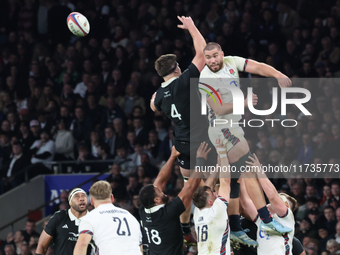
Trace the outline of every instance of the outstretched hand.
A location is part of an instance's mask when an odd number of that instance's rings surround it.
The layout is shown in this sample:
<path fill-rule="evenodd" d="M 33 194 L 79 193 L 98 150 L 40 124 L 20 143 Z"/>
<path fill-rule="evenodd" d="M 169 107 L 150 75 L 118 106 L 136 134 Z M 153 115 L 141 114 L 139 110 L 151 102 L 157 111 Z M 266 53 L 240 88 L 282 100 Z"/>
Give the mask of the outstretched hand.
<path fill-rule="evenodd" d="M 258 101 L 258 96 L 256 94 L 252 93 L 252 104 L 253 106 L 257 105 Z M 248 107 L 248 100 L 249 94 L 245 100 L 245 107 Z"/>
<path fill-rule="evenodd" d="M 172 146 L 172 148 L 171 155 L 177 158 L 180 154 L 181 153 L 177 151 L 175 147 L 176 146 Z"/>
<path fill-rule="evenodd" d="M 207 157 L 209 153 L 211 150 L 211 148 L 208 148 L 208 143 L 204 142 L 202 142 L 199 147 L 197 151 L 197 156 L 196 154 L 197 159 L 199 157 L 205 158 L 203 159 L 207 160 Z"/>
<path fill-rule="evenodd" d="M 261 169 L 261 165 L 255 153 L 253 153 L 253 156 L 255 157 L 248 156 L 248 158 L 252 161 L 245 161 L 246 164 L 251 167 L 255 167 L 257 171 L 258 170 Z"/>
<path fill-rule="evenodd" d="M 183 23 L 179 25 L 178 26 L 177 24 L 178 28 L 185 29 L 189 30 L 191 27 L 195 26 L 195 25 L 191 17 L 179 16 L 176 17 Z"/>
<path fill-rule="evenodd" d="M 279 86 L 282 88 L 286 87 L 290 87 L 292 86 L 292 82 L 286 75 L 282 74 L 281 74 L 279 78 L 277 78 Z"/>

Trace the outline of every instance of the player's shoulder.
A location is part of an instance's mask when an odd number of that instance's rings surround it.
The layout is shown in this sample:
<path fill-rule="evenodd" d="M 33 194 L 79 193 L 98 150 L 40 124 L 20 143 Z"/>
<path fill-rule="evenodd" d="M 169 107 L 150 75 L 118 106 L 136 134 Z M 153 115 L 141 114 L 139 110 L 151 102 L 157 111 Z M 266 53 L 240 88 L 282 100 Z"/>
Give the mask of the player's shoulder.
<path fill-rule="evenodd" d="M 227 66 L 228 64 L 231 65 L 235 63 L 235 61 L 245 59 L 243 58 L 238 56 L 234 56 L 228 55 L 230 56 L 225 56 L 223 59 L 224 62 Z"/>
<path fill-rule="evenodd" d="M 68 209 L 62 209 L 64 210 L 60 210 L 56 212 L 52 215 L 50 219 L 55 218 L 64 218 L 68 216 Z"/>

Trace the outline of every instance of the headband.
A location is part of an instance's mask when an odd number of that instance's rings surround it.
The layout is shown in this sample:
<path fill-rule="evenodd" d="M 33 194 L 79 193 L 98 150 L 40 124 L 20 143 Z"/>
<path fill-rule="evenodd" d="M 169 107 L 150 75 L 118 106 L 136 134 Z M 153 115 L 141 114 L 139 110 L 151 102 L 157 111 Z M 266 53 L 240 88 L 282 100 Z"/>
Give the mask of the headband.
<path fill-rule="evenodd" d="M 163 77 L 164 77 L 174 72 L 176 69 L 178 65 L 177 61 L 176 63 L 175 61 L 175 66 L 168 71 L 167 73 L 162 76 Z"/>
<path fill-rule="evenodd" d="M 80 193 L 84 193 L 86 196 L 86 193 L 83 189 L 79 188 L 74 189 L 69 195 L 68 200 L 70 202 L 74 196 L 75 194 Z"/>

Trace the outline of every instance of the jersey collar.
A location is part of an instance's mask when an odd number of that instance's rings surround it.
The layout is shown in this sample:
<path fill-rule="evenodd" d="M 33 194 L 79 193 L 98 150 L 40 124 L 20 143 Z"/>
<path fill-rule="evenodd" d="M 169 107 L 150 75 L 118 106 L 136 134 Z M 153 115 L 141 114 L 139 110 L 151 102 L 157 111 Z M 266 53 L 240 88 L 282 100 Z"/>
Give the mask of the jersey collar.
<path fill-rule="evenodd" d="M 75 221 L 75 225 L 78 226 L 79 226 L 80 222 L 80 220 L 82 217 L 78 219 L 76 216 L 75 217 L 71 211 L 71 209 L 68 209 L 68 214 L 71 221 Z M 89 212 L 87 210 L 87 212 L 83 217 Z"/>
<path fill-rule="evenodd" d="M 168 81 L 166 81 L 161 83 L 161 87 L 164 88 L 168 86 L 171 82 L 178 78 L 177 76 L 175 77 L 170 78 Z"/>
<path fill-rule="evenodd" d="M 164 207 L 166 205 L 164 204 L 160 204 L 162 205 L 158 205 L 153 207 L 149 209 L 144 208 L 145 212 L 150 214 L 156 212 L 160 209 Z"/>

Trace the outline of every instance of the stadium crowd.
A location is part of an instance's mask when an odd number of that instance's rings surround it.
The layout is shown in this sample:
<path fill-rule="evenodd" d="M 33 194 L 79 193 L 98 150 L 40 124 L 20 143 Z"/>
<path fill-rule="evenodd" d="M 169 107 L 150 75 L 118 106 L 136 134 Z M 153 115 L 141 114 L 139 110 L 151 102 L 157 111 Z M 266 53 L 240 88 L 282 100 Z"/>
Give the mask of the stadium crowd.
<path fill-rule="evenodd" d="M 270 126 L 270 121 L 260 128 L 248 127 L 243 128 L 251 150 L 255 152 L 262 164 L 281 165 L 316 163 L 340 164 L 340 85 L 337 79 L 320 79 L 340 77 L 340 0 L 323 1 L 313 0 L 284 1 L 268 0 L 220 0 L 210 1 L 132 0 L 126 1 L 84 0 L 5 0 L 0 9 L 0 176 L 0 195 L 25 181 L 25 171 L 29 179 L 39 174 L 100 172 L 107 169 L 116 204 L 128 210 L 139 219 L 139 191 L 143 185 L 150 184 L 157 175 L 160 165 L 167 160 L 171 152 L 173 127 L 162 113 L 153 114 L 149 106 L 149 100 L 162 81 L 154 69 L 154 61 L 163 54 L 174 53 L 182 70 L 188 66 L 193 56 L 193 50 L 190 36 L 177 27 L 177 15 L 191 16 L 206 40 L 218 42 L 226 55 L 236 55 L 267 63 L 292 78 L 321 78 L 317 80 L 304 79 L 301 86 L 311 91 L 312 97 L 307 106 L 312 116 L 302 116 L 298 108 L 288 107 L 287 118 L 298 120 L 297 128 L 283 128 L 279 125 Z M 279 176 L 272 180 L 278 191 L 283 191 L 293 195 L 299 203 L 299 208 L 295 215 L 297 221 L 295 233 L 309 255 L 340 254 L 340 179 L 328 178 L 305 178 L 301 175 L 286 179 Z M 34 230 L 34 222 L 28 221 L 25 230 L 9 233 L 7 239 L 0 242 L 0 254 L 34 254 L 38 234 Z M 91 27 L 90 34 L 84 38 L 74 37 L 67 28 L 66 19 L 71 11 L 82 12 L 88 19 Z M 258 109 L 269 109 L 271 104 L 271 88 L 278 85 L 270 83 L 263 85 L 253 82 L 253 92 L 259 96 Z M 167 187 L 167 194 L 173 198 L 184 186 L 180 173 L 176 165 Z M 284 119 L 277 110 L 265 119 Z M 66 198 L 55 210 L 68 208 L 67 193 Z M 244 118 L 248 120 L 256 117 L 246 110 Z M 49 161 L 66 161 L 62 168 Z M 251 76 L 244 74 L 244 79 Z"/>

